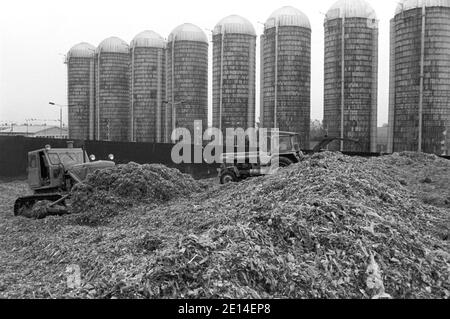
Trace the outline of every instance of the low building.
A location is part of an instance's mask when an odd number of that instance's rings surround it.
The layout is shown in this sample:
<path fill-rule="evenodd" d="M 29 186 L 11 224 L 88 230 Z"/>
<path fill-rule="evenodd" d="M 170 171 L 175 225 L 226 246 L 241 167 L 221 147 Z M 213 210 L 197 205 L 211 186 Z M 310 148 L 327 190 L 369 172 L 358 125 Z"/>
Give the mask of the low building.
<path fill-rule="evenodd" d="M 0 136 L 21 136 L 39 138 L 37 137 L 45 138 L 68 139 L 68 128 L 61 128 L 57 126 L 39 125 L 12 125 L 10 126 L 0 127 Z"/>

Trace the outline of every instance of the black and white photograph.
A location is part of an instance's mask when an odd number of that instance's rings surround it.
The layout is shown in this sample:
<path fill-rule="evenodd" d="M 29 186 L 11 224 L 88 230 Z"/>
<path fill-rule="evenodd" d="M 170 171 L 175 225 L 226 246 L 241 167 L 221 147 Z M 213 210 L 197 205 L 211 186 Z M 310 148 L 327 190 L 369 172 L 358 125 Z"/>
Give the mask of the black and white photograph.
<path fill-rule="evenodd" d="M 164 307 L 167 318 L 237 318 L 244 316 L 267 318 L 281 314 L 281 301 L 299 311 L 302 301 L 450 300 L 450 0 L 226 0 L 168 0 L 160 1 L 138 0 L 21 0 L 0 2 L 0 300 L 10 300 L 129 300 L 143 299 Z"/>

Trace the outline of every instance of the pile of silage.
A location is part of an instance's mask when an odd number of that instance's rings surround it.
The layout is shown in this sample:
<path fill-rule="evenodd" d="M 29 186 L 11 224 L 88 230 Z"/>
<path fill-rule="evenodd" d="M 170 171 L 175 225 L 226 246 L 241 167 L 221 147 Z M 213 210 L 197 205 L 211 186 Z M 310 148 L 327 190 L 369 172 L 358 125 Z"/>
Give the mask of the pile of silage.
<path fill-rule="evenodd" d="M 450 267 L 448 234 L 450 225 L 449 210 L 440 205 L 431 205 L 418 196 L 424 186 L 436 188 L 448 177 L 450 162 L 433 157 L 427 158 L 413 154 L 403 154 L 371 159 L 352 158 L 337 154 L 325 153 L 308 157 L 304 162 L 281 171 L 277 175 L 252 179 L 242 183 L 212 187 L 208 190 L 167 202 L 161 200 L 156 208 L 152 203 L 114 210 L 126 212 L 109 219 L 108 223 L 95 228 L 75 225 L 67 218 L 52 217 L 39 221 L 10 217 L 0 220 L 0 297 L 61 298 L 231 298 L 368 298 L 377 297 L 410 298 L 450 298 Z M 74 263 L 81 269 L 81 287 L 69 288 L 66 283 L 66 268 Z M 103 193 L 127 201 L 109 188 Z M 448 190 L 448 185 L 441 192 L 440 199 Z"/>
<path fill-rule="evenodd" d="M 110 217 L 115 215 L 122 210 L 130 207 L 136 204 L 142 204 L 157 205 L 179 197 L 183 197 L 202 190 L 202 185 L 194 180 L 191 176 L 182 173 L 176 169 L 169 168 L 163 165 L 155 164 L 149 164 L 141 165 L 132 162 L 125 165 L 118 165 L 114 167 L 96 171 L 88 176 L 84 182 L 75 186 L 72 192 L 72 212 L 79 215 L 76 217 L 79 222 L 87 224 L 98 224 Z"/>
<path fill-rule="evenodd" d="M 389 164 L 392 158 L 371 159 L 351 158 L 340 154 L 324 153 L 312 156 L 304 162 L 287 169 L 275 175 L 225 187 L 209 200 L 201 204 L 199 211 L 214 212 L 208 228 L 182 237 L 173 245 L 157 251 L 154 261 L 147 265 L 143 279 L 127 290 L 144 297 L 155 298 L 383 298 L 450 298 L 450 246 L 448 240 L 450 217 L 448 210 L 428 205 L 420 201 L 393 172 L 398 169 Z M 402 161 L 404 156 L 421 165 L 426 161 L 442 161 L 438 159 L 411 158 L 410 154 L 396 154 L 393 159 Z M 105 296 L 116 295 L 126 297 L 128 293 L 118 290 Z M 438 163 L 450 168 L 450 162 Z"/>

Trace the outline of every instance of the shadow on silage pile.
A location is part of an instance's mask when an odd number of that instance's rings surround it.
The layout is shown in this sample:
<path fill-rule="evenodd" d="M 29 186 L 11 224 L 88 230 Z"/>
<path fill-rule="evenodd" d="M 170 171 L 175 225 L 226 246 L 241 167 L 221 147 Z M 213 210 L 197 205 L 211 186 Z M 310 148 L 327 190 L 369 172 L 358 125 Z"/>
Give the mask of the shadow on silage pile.
<path fill-rule="evenodd" d="M 72 192 L 72 213 L 75 213 L 74 219 L 78 224 L 83 225 L 97 226 L 108 222 L 109 219 L 124 210 L 128 209 L 137 204 L 157 205 L 166 202 L 175 198 L 185 196 L 203 190 L 202 184 L 198 183 L 190 175 L 182 174 L 179 170 L 169 168 L 163 165 L 148 164 L 142 165 L 133 162 L 125 165 L 118 165 L 114 167 L 98 171 L 88 176 L 87 180 L 81 184 L 76 185 Z"/>

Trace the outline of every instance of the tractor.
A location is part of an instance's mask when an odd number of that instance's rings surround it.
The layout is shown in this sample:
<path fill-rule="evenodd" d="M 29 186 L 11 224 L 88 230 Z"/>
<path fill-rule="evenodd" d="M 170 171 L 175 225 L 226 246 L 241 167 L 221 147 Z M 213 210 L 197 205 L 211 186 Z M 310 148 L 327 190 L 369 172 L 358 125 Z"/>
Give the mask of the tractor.
<path fill-rule="evenodd" d="M 286 167 L 301 161 L 303 154 L 300 149 L 300 137 L 298 133 L 282 132 L 270 132 L 267 136 L 266 152 L 259 149 L 255 151 L 226 153 L 222 154 L 222 165 L 218 171 L 221 184 L 226 184 L 232 182 L 237 182 L 252 177 L 266 175 L 274 173 L 280 168 Z"/>
<path fill-rule="evenodd" d="M 246 178 L 274 174 L 279 168 L 283 168 L 298 163 L 304 159 L 304 155 L 300 149 L 300 135 L 296 133 L 286 132 L 275 132 L 270 133 L 267 137 L 267 148 L 268 152 L 263 152 L 258 149 L 254 152 L 240 152 L 226 153 L 222 154 L 222 162 L 221 166 L 218 170 L 220 182 L 222 184 L 227 184 L 233 182 L 238 182 Z M 313 149 L 312 153 L 318 153 L 326 151 L 327 146 L 335 141 L 345 141 L 354 143 L 360 146 L 360 141 L 351 139 L 332 137 L 326 137 Z M 275 145 L 278 147 L 273 147 Z"/>
<path fill-rule="evenodd" d="M 50 145 L 46 145 L 45 148 L 33 151 L 28 153 L 28 165 L 27 169 L 28 177 L 27 181 L 30 188 L 34 194 L 30 196 L 21 197 L 16 200 L 14 207 L 14 212 L 15 216 L 20 216 L 38 218 L 42 218 L 52 215 L 63 215 L 69 213 L 65 202 L 70 196 L 70 192 L 73 186 L 85 180 L 88 174 L 97 170 L 115 166 L 113 155 L 109 155 L 109 161 L 96 161 L 94 154 L 88 157 L 86 152 L 80 148 L 73 148 L 73 142 L 68 142 L 68 148 L 57 148 L 53 149 Z M 36 216 L 32 214 L 33 208 L 39 202 L 44 203 L 45 212 Z"/>

